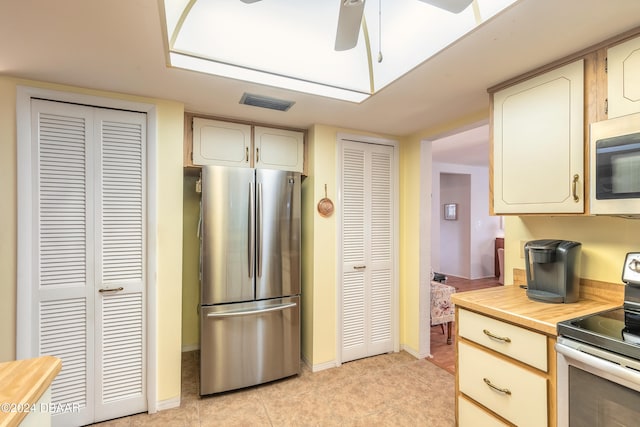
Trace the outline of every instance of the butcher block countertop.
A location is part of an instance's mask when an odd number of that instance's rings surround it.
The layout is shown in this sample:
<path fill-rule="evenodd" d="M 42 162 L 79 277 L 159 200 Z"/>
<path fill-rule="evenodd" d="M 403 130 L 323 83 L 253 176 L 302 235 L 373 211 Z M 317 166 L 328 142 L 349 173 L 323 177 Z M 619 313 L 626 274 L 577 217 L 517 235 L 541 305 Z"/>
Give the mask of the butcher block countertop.
<path fill-rule="evenodd" d="M 52 356 L 43 356 L 36 358 L 0 363 L 0 427 L 11 426 L 17 426 L 29 412 L 29 407 L 35 404 L 51 384 L 61 369 L 62 365 L 61 360 Z"/>
<path fill-rule="evenodd" d="M 545 303 L 533 301 L 528 298 L 525 290 L 516 285 L 496 287 L 452 294 L 452 301 L 456 306 L 464 308 L 553 336 L 557 335 L 557 322 L 621 306 L 623 302 L 623 286 L 614 284 L 604 285 L 600 282 L 581 284 L 580 299 L 575 303 L 561 304 Z"/>

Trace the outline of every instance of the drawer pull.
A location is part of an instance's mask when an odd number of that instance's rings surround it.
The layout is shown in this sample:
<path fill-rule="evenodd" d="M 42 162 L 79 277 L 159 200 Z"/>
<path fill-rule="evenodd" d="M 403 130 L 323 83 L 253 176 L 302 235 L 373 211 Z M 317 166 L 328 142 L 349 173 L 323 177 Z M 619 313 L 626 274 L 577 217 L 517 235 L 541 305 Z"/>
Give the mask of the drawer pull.
<path fill-rule="evenodd" d="M 484 334 L 493 339 L 506 343 L 510 343 L 511 341 L 512 340 L 508 337 L 502 337 L 492 334 L 489 330 L 485 329 L 483 331 Z"/>
<path fill-rule="evenodd" d="M 489 387 L 497 392 L 510 396 L 512 394 L 510 390 L 506 388 L 500 388 L 492 384 L 490 380 L 486 378 L 483 378 L 483 380 Z"/>

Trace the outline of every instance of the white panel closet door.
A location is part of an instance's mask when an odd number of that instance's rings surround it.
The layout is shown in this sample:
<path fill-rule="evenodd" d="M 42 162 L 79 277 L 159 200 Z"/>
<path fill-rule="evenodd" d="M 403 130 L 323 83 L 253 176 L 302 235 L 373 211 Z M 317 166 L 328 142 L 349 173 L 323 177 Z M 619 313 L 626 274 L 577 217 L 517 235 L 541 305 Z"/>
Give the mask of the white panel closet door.
<path fill-rule="evenodd" d="M 33 175 L 31 236 L 18 236 L 32 239 L 32 282 L 18 285 L 32 287 L 30 306 L 17 308 L 31 312 L 32 357 L 51 354 L 61 358 L 64 366 L 52 386 L 52 404 L 61 411 L 53 416 L 53 425 L 82 425 L 146 410 L 145 375 L 144 257 L 145 165 L 146 115 L 32 99 L 32 158 L 27 169 L 18 173 Z"/>
<path fill-rule="evenodd" d="M 393 232 L 394 216 L 393 179 L 393 148 L 389 146 L 363 143 L 344 140 L 342 147 L 342 250 L 343 260 L 342 273 L 342 362 L 393 351 L 394 347 L 392 314 L 393 310 L 394 261 Z"/>

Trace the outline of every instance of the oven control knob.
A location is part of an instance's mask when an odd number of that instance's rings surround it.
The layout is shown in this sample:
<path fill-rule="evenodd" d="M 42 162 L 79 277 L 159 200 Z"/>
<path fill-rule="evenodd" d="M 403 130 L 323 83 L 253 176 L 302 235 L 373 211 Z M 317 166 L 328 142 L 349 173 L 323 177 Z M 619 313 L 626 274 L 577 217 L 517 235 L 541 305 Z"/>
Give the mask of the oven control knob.
<path fill-rule="evenodd" d="M 629 262 L 628 267 L 631 271 L 633 271 L 637 273 L 640 273 L 640 260 L 636 258 L 634 258 Z"/>

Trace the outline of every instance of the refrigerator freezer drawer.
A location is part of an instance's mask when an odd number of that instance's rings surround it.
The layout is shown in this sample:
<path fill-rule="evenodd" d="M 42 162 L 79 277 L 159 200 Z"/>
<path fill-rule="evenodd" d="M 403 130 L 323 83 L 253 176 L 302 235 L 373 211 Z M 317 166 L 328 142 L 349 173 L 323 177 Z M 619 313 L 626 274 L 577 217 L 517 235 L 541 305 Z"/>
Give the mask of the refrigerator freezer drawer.
<path fill-rule="evenodd" d="M 200 394 L 204 395 L 242 388 L 298 374 L 300 370 L 300 320 L 299 296 L 216 306 L 201 306 L 201 315 Z"/>

